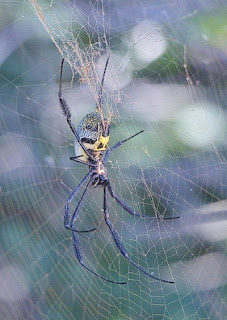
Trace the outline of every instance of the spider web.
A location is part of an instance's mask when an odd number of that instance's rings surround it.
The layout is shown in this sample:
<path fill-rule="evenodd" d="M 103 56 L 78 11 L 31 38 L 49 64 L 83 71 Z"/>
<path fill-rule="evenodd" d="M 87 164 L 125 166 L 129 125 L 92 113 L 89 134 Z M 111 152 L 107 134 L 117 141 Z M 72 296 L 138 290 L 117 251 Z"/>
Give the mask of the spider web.
<path fill-rule="evenodd" d="M 29 0 L 25 1 L 1 1 L 1 42 L 0 61 L 2 66 L 0 76 L 1 110 L 0 165 L 1 174 L 0 311 L 1 319 L 187 319 L 225 319 L 227 315 L 226 239 L 227 229 L 226 218 L 227 192 L 226 159 L 226 20 L 227 10 L 225 1 L 159 1 L 120 1 Z M 87 173 L 87 168 L 68 160 L 74 153 L 74 139 L 58 104 L 59 71 L 62 55 L 66 60 L 63 77 L 63 94 L 69 105 L 75 126 L 86 113 L 94 111 L 106 58 L 111 53 L 104 86 L 104 114 L 112 113 L 110 146 L 142 129 L 146 131 L 112 152 L 108 164 L 108 171 L 115 192 L 139 212 L 154 217 L 181 217 L 175 220 L 151 220 L 131 216 L 109 197 L 110 218 L 133 261 L 162 279 L 175 280 L 173 285 L 153 280 L 135 268 L 118 251 L 105 223 L 102 208 L 102 190 L 90 190 L 77 223 L 77 229 L 84 230 L 96 227 L 96 231 L 79 235 L 85 262 L 102 276 L 117 281 L 126 281 L 127 285 L 115 285 L 99 279 L 83 268 L 75 257 L 71 232 L 63 228 L 64 204 L 69 195 Z M 82 193 L 71 204 L 71 212 L 75 208 Z"/>

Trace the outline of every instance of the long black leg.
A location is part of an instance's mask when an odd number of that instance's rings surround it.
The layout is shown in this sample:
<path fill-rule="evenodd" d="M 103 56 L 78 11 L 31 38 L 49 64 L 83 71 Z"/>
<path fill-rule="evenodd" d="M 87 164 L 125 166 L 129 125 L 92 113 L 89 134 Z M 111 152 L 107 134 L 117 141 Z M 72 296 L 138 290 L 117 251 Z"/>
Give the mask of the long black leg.
<path fill-rule="evenodd" d="M 63 71 L 64 59 L 62 59 L 60 73 L 59 89 L 58 93 L 60 105 L 64 115 L 66 116 L 67 120 L 68 123 L 77 140 L 81 147 L 87 155 L 89 157 L 93 160 L 94 160 L 94 158 L 85 147 L 81 141 L 77 133 L 74 125 L 71 120 L 71 112 L 66 101 L 65 100 L 62 95 L 62 75 Z"/>
<path fill-rule="evenodd" d="M 80 163 L 87 165 L 90 165 L 90 163 L 79 159 L 82 155 L 80 156 L 70 157 L 70 160 Z"/>
<path fill-rule="evenodd" d="M 102 103 L 103 87 L 104 83 L 105 75 L 107 68 L 110 56 L 110 54 L 108 54 L 107 59 L 106 61 L 104 70 L 101 82 L 100 89 L 98 95 L 98 104 L 97 108 L 101 108 L 102 110 Z"/>
<path fill-rule="evenodd" d="M 141 215 L 143 214 L 138 213 L 133 209 L 130 208 L 127 203 L 126 203 L 121 199 L 114 193 L 112 188 L 110 182 L 109 182 L 107 187 L 110 194 L 118 203 L 121 206 L 128 212 L 134 216 L 137 216 L 145 218 L 157 219 L 154 217 L 150 217 L 146 215 Z"/>
<path fill-rule="evenodd" d="M 110 123 L 104 119 L 103 104 L 102 105 L 103 95 L 103 88 L 105 76 L 108 64 L 109 63 L 110 53 L 108 53 L 107 59 L 105 65 L 101 82 L 100 88 L 98 94 L 98 100 L 96 104 L 96 112 L 97 112 L 101 115 L 102 119 L 103 126 L 104 130 L 102 134 L 103 134 L 104 137 L 107 137 L 109 134 L 109 127 Z"/>
<path fill-rule="evenodd" d="M 70 229 L 71 231 L 71 227 L 69 223 L 70 216 L 69 211 L 69 205 L 73 199 L 79 191 L 85 182 L 86 182 L 90 175 L 90 173 L 88 173 L 83 179 L 80 183 L 75 189 L 69 197 L 66 202 L 65 206 L 64 223 L 65 228 Z M 97 229 L 95 228 L 88 230 L 76 230 L 74 231 L 79 232 L 83 233 L 93 231 Z"/>
<path fill-rule="evenodd" d="M 72 217 L 70 227 L 73 232 L 73 235 L 74 247 L 76 255 L 81 265 L 94 274 L 102 279 L 111 283 L 118 284 L 126 284 L 126 282 L 118 282 L 107 279 L 98 274 L 87 266 L 83 260 L 80 244 L 79 238 L 74 230 L 76 230 L 75 227 L 75 222 L 79 214 L 80 209 L 91 184 L 92 184 L 92 180 L 90 180 L 87 185 L 80 200 L 74 213 Z"/>
<path fill-rule="evenodd" d="M 74 247 L 76 255 L 81 265 L 86 269 L 95 275 L 104 280 L 111 283 L 116 284 L 125 284 L 128 282 L 118 282 L 107 279 L 104 277 L 100 275 L 86 265 L 83 259 L 82 253 L 81 250 L 80 242 L 76 232 L 73 231 L 73 235 Z"/>
<path fill-rule="evenodd" d="M 86 187 L 85 188 L 83 193 L 75 210 L 72 216 L 70 224 L 70 228 L 72 231 L 76 230 L 75 227 L 74 221 L 76 220 L 79 214 L 81 206 L 82 206 L 84 200 L 86 195 L 89 190 L 90 185 L 92 184 L 92 180 L 89 180 L 89 181 Z"/>
<path fill-rule="evenodd" d="M 103 206 L 105 217 L 106 224 L 107 224 L 111 233 L 118 248 L 121 252 L 124 257 L 133 265 L 142 272 L 152 278 L 159 281 L 167 283 L 174 283 L 173 281 L 165 280 L 157 277 L 152 274 L 154 273 L 150 273 L 145 269 L 139 266 L 130 259 L 125 248 L 124 247 L 119 237 L 119 236 L 115 230 L 113 225 L 110 220 L 109 217 L 107 205 L 107 197 L 106 186 L 104 189 L 104 202 Z"/>
<path fill-rule="evenodd" d="M 161 218 L 157 217 L 152 217 L 138 213 L 133 209 L 129 207 L 129 205 L 121 199 L 114 193 L 111 185 L 110 182 L 109 181 L 108 186 L 107 184 L 108 190 L 111 196 L 117 201 L 119 205 L 123 207 L 126 211 L 135 216 L 139 216 L 139 217 L 152 219 L 159 220 L 171 220 L 180 218 L 179 216 L 175 217 L 165 217 Z"/>
<path fill-rule="evenodd" d="M 115 149 L 122 145 L 124 143 L 138 135 L 143 132 L 145 131 L 143 130 L 141 130 L 141 131 L 125 139 L 120 141 L 117 143 L 112 147 L 107 150 L 104 156 L 103 163 L 105 164 L 108 159 L 111 152 Z"/>

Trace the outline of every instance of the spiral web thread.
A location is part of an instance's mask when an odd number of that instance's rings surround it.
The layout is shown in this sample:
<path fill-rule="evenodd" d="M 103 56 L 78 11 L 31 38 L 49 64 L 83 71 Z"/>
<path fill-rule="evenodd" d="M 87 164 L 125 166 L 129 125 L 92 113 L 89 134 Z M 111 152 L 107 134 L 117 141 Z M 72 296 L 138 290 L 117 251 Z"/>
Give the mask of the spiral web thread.
<path fill-rule="evenodd" d="M 2 165 L 1 208 L 1 247 L 0 274 L 4 295 L 0 293 L 0 315 L 6 319 L 219 319 L 227 317 L 226 296 L 226 196 L 227 190 L 225 145 L 226 129 L 226 112 L 223 107 L 225 77 L 218 52 L 210 49 L 209 58 L 213 58 L 213 66 L 206 70 L 206 79 L 202 78 L 200 69 L 196 69 L 196 55 L 185 40 L 204 20 L 205 9 L 200 2 L 197 8 L 182 7 L 176 2 L 164 1 L 163 7 L 135 1 L 122 3 L 101 0 L 97 1 L 50 1 L 30 0 L 23 3 L 16 2 L 18 10 L 9 3 L 6 11 L 11 14 L 11 24 L 15 29 L 28 22 L 43 36 L 42 52 L 44 56 L 36 54 L 25 71 L 19 68 L 19 74 L 13 78 L 1 72 L 1 113 L 3 134 L 0 141 L 1 147 L 0 157 Z M 116 193 L 133 208 L 139 212 L 155 217 L 180 216 L 177 220 L 152 220 L 133 217 L 125 211 L 109 196 L 109 208 L 110 218 L 130 256 L 134 262 L 163 279 L 175 281 L 172 285 L 153 280 L 139 271 L 124 258 L 116 247 L 104 220 L 102 190 L 91 190 L 83 206 L 77 226 L 81 230 L 97 228 L 94 232 L 79 235 L 85 262 L 102 276 L 117 281 L 126 281 L 127 285 L 115 285 L 97 278 L 82 267 L 75 257 L 70 230 L 64 230 L 62 221 L 65 201 L 87 172 L 87 168 L 69 161 L 69 157 L 74 155 L 73 137 L 58 104 L 57 92 L 61 58 L 65 58 L 71 68 L 64 68 L 63 94 L 71 109 L 73 120 L 76 126 L 86 113 L 95 110 L 103 70 L 109 51 L 111 56 L 105 80 L 104 93 L 104 116 L 112 114 L 110 146 L 145 128 L 145 132 L 113 152 L 108 163 L 109 175 Z M 151 38 L 155 42 L 168 42 L 168 53 L 149 66 L 142 60 L 136 59 L 137 48 L 144 38 L 150 39 L 146 25 L 150 26 L 149 20 L 154 21 Z M 44 71 L 47 65 L 54 65 L 40 83 L 33 81 L 32 75 L 41 67 Z M 75 209 L 82 191 L 70 205 L 71 213 Z M 141 40 L 132 42 L 134 31 Z M 197 130 L 197 143 L 190 144 Z M 135 27 L 141 23 L 143 27 L 139 33 Z M 29 57 L 29 45 L 25 51 L 21 51 Z M 190 118 L 194 119 L 193 126 L 189 128 Z M 211 17 L 211 11 L 207 10 L 205 17 Z M 177 8 L 177 14 L 171 17 L 171 13 Z M 222 2 L 214 2 L 218 9 Z M 47 48 L 53 44 L 55 49 Z"/>

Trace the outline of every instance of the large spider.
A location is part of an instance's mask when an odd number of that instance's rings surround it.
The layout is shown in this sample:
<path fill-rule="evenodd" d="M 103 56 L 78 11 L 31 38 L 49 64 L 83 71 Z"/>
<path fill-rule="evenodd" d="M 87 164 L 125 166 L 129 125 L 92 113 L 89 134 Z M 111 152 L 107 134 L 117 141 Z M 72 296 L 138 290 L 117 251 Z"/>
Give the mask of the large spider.
<path fill-rule="evenodd" d="M 94 271 L 94 270 L 87 266 L 83 259 L 79 238 L 77 234 L 79 232 L 89 232 L 96 229 L 80 231 L 76 229 L 75 224 L 76 220 L 78 217 L 83 202 L 91 186 L 96 188 L 100 187 L 103 188 L 103 208 L 105 221 L 112 235 L 117 247 L 121 253 L 129 262 L 146 275 L 157 280 L 168 283 L 173 283 L 175 282 L 162 279 L 155 276 L 151 273 L 131 260 L 124 246 L 121 241 L 119 236 L 110 220 L 108 210 L 108 193 L 114 198 L 121 207 L 133 216 L 146 217 L 150 219 L 157 219 L 154 217 L 150 217 L 138 213 L 133 209 L 117 195 L 114 193 L 106 167 L 106 163 L 111 152 L 127 141 L 135 137 L 144 131 L 142 130 L 126 139 L 120 141 L 111 147 L 107 147 L 109 139 L 109 130 L 110 122 L 103 118 L 97 110 L 102 110 L 102 96 L 104 80 L 109 58 L 108 56 L 105 66 L 103 74 L 96 107 L 97 112 L 93 112 L 86 115 L 81 121 L 76 130 L 71 120 L 71 113 L 67 103 L 62 96 L 62 78 L 64 59 L 62 59 L 60 74 L 60 78 L 58 95 L 61 108 L 74 135 L 76 140 L 76 144 L 79 145 L 81 151 L 81 155 L 73 157 L 70 157 L 71 160 L 88 165 L 89 171 L 83 179 L 71 194 L 67 200 L 65 205 L 64 224 L 65 228 L 70 229 L 73 234 L 73 241 L 76 255 L 81 265 L 95 275 L 102 279 L 111 283 L 120 284 L 126 284 L 126 282 L 119 282 L 107 279 Z M 70 220 L 69 205 L 82 187 L 87 181 L 87 184 L 76 208 Z M 168 217 L 164 219 L 174 219 L 179 217 Z"/>

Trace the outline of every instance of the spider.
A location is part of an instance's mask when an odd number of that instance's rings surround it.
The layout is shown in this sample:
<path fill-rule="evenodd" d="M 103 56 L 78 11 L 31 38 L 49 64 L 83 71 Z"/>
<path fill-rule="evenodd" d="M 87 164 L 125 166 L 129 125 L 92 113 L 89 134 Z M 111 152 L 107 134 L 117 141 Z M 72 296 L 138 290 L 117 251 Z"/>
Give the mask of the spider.
<path fill-rule="evenodd" d="M 63 97 L 62 92 L 62 78 L 64 59 L 62 59 L 60 71 L 59 91 L 58 92 L 60 106 L 67 120 L 68 124 L 74 135 L 76 144 L 80 146 L 81 155 L 69 158 L 72 160 L 87 165 L 89 169 L 89 171 L 68 198 L 65 204 L 64 223 L 64 227 L 72 231 L 75 253 L 80 264 L 86 269 L 98 277 L 108 282 L 116 284 L 125 284 L 128 282 L 119 282 L 105 278 L 93 270 L 84 262 L 79 240 L 78 233 L 83 232 L 88 232 L 96 230 L 96 228 L 88 230 L 77 230 L 75 224 L 81 210 L 82 205 L 89 191 L 90 187 L 99 188 L 103 188 L 103 209 L 105 221 L 108 227 L 117 247 L 125 258 L 134 266 L 139 270 L 148 276 L 159 281 L 169 283 L 174 283 L 173 281 L 165 280 L 157 277 L 132 261 L 120 239 L 119 235 L 115 230 L 108 213 L 108 194 L 126 211 L 132 215 L 152 219 L 156 219 L 155 217 L 151 217 L 138 213 L 119 197 L 113 190 L 106 166 L 107 161 L 111 152 L 126 142 L 140 134 L 145 130 L 142 130 L 127 138 L 118 142 L 113 147 L 108 147 L 110 122 L 101 116 L 98 110 L 102 110 L 102 98 L 104 79 L 109 59 L 108 55 L 106 62 L 98 96 L 98 101 L 96 105 L 96 112 L 88 113 L 81 121 L 76 130 L 71 118 L 71 113 L 66 101 Z M 74 212 L 70 220 L 69 205 L 86 182 L 86 186 Z M 179 217 L 167 217 L 166 219 L 175 219 Z"/>

